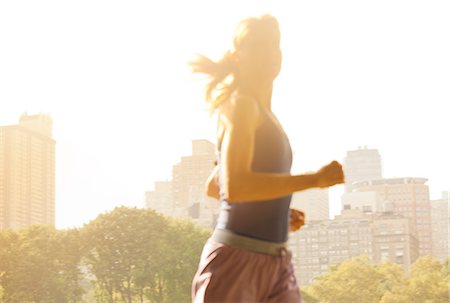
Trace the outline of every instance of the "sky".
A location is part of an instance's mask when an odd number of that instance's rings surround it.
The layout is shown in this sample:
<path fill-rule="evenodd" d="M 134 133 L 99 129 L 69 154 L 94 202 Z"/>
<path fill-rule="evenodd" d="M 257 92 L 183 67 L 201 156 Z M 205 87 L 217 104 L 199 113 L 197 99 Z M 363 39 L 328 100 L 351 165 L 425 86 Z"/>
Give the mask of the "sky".
<path fill-rule="evenodd" d="M 56 227 L 63 228 L 83 226 L 99 214 L 121 205 L 143 207 L 145 191 L 152 190 L 154 181 L 170 180 L 172 166 L 191 153 L 191 139 L 207 139 L 214 142 L 215 119 L 209 116 L 203 97 L 203 82 L 190 73 L 187 63 L 197 52 L 217 59 L 230 48 L 233 30 L 237 22 L 246 17 L 269 13 L 275 16 L 280 24 L 283 59 L 282 70 L 274 85 L 273 109 L 289 137 L 294 153 L 293 173 L 313 171 L 333 160 L 343 161 L 347 151 L 363 146 L 378 149 L 382 157 L 384 177 L 427 177 L 432 200 L 440 198 L 441 192 L 450 189 L 450 145 L 448 132 L 450 91 L 450 3 L 446 1 L 327 1 L 234 1 L 99 1 L 0 1 L 0 125 L 17 124 L 21 113 L 49 113 L 53 120 L 53 136 L 56 141 Z M 338 185 L 330 191 L 331 215 L 339 214 L 343 185 Z"/>

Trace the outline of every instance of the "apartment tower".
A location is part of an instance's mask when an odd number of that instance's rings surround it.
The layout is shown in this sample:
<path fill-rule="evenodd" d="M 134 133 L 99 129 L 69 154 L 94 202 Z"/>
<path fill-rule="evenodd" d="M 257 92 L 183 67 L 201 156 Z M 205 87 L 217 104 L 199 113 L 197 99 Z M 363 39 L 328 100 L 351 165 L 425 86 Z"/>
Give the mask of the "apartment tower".
<path fill-rule="evenodd" d="M 381 157 L 377 149 L 369 149 L 365 146 L 363 147 L 359 147 L 358 150 L 348 151 L 346 156 L 343 162 L 343 168 L 345 175 L 345 192 L 349 193 L 353 191 L 353 183 L 361 181 L 369 180 L 374 179 L 382 179 L 382 166 Z"/>
<path fill-rule="evenodd" d="M 320 220 L 325 220 L 329 219 L 329 189 L 310 189 L 308 190 L 301 191 L 293 194 L 291 202 L 291 207 L 297 208 L 301 210 L 305 213 L 305 218 L 306 222 Z"/>
<path fill-rule="evenodd" d="M 365 181 L 353 184 L 354 192 L 376 192 L 380 200 L 384 205 L 384 209 L 403 216 L 411 220 L 419 241 L 419 251 L 421 256 L 432 254 L 432 247 L 431 208 L 429 196 L 429 189 L 427 184 L 426 186 L 427 179 L 423 178 L 415 178 L 408 177 L 404 178 L 394 178 Z"/>
<path fill-rule="evenodd" d="M 37 224 L 55 225 L 55 141 L 52 137 L 52 120 L 49 115 L 44 114 L 30 115 L 26 113 L 20 117 L 19 125 L 0 126 L 0 229 L 15 229 Z"/>
<path fill-rule="evenodd" d="M 442 192 L 442 198 L 435 200 L 431 200 L 431 216 L 433 224 L 432 225 L 432 246 L 433 256 L 443 261 L 450 257 L 450 235 L 449 231 L 450 227 L 450 199 L 449 194 L 450 192 L 446 191 L 447 192 Z"/>

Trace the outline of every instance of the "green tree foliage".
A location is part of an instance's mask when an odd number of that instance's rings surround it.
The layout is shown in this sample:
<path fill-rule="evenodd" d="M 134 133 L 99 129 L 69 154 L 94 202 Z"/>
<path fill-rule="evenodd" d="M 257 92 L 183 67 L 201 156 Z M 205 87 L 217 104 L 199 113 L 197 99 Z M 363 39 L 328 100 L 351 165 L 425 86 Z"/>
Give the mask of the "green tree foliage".
<path fill-rule="evenodd" d="M 100 216 L 79 230 L 75 229 L 59 231 L 47 226 L 35 226 L 18 231 L 0 231 L 0 303 L 76 303 L 93 302 L 84 295 L 87 289 L 85 276 L 94 283 L 96 302 L 118 303 L 127 302 L 190 302 L 191 283 L 198 263 L 202 247 L 210 234 L 209 230 L 201 229 L 186 221 L 165 218 L 150 210 L 127 208 L 121 207 Z M 315 284 L 301 290 L 306 303 L 372 302 L 387 303 L 447 303 L 449 299 L 449 269 L 450 259 L 443 263 L 431 257 L 422 257 L 415 262 L 407 276 L 401 266 L 389 262 L 373 265 L 364 256 L 343 262 L 318 279 Z"/>
<path fill-rule="evenodd" d="M 302 290 L 306 303 L 323 303 L 366 302 L 389 303 L 445 303 L 449 302 L 448 260 L 443 264 L 433 257 L 421 257 L 413 264 L 410 275 L 407 277 L 403 269 L 400 265 L 389 262 L 384 262 L 378 265 L 370 264 L 367 258 L 359 257 L 344 262 L 333 268 L 327 273 L 317 278 L 314 284 Z"/>
<path fill-rule="evenodd" d="M 354 302 L 379 303 L 379 297 L 377 290 L 378 286 L 382 279 L 382 275 L 373 268 L 369 263 L 368 259 L 364 257 L 359 257 L 342 263 L 328 273 L 318 278 L 318 283 L 311 287 L 311 294 L 321 302 L 345 303 Z"/>
<path fill-rule="evenodd" d="M 167 291 L 167 295 L 164 299 L 165 302 L 190 302 L 191 298 L 191 291 L 192 279 L 195 273 L 203 246 L 210 234 L 208 230 L 200 230 L 187 221 L 170 220 L 169 224 L 168 233 L 166 234 L 164 255 L 166 255 L 165 266 L 160 266 L 161 272 L 160 278 L 165 281 Z"/>
<path fill-rule="evenodd" d="M 309 289 L 302 289 L 300 290 L 301 296 L 302 298 L 304 303 L 319 303 L 319 300 L 311 294 L 311 290 Z"/>
<path fill-rule="evenodd" d="M 142 303 L 146 288 L 154 288 L 153 282 L 155 277 L 158 257 L 163 255 L 162 246 L 162 236 L 165 232 L 165 222 L 164 218 L 150 211 L 124 208 L 118 208 L 111 212 L 98 217 L 83 229 L 87 253 L 86 262 L 95 278 L 96 291 L 99 302 L 131 302 L 135 296 L 139 296 Z"/>
<path fill-rule="evenodd" d="M 28 302 L 65 303 L 78 302 L 83 293 L 77 284 L 80 275 L 78 267 L 80 262 L 81 254 L 76 249 L 68 254 L 67 250 L 77 246 L 78 240 L 75 233 L 71 231 L 59 232 L 49 226 L 35 226 L 16 232 L 9 231 L 0 233 L 0 284 L 3 289 L 2 301 L 6 303 L 13 302 Z"/>
<path fill-rule="evenodd" d="M 448 278 L 444 270 L 444 266 L 435 258 L 427 256 L 428 257 L 421 257 L 413 264 L 411 277 L 408 284 L 408 293 L 411 303 L 445 303 L 449 302 L 448 291 L 449 291 Z"/>
<path fill-rule="evenodd" d="M 70 303 L 91 301 L 112 303 L 127 302 L 189 302 L 191 298 L 191 282 L 199 261 L 202 247 L 210 234 L 209 230 L 201 229 L 186 221 L 169 219 L 149 210 L 122 207 L 99 216 L 81 229 L 64 230 L 59 231 L 47 226 L 34 226 L 18 231 L 0 231 L 0 303 Z"/>
<path fill-rule="evenodd" d="M 149 302 L 190 302 L 190 285 L 199 260 L 201 249 L 210 233 L 200 229 L 187 222 L 167 219 L 150 210 L 134 209 L 120 207 L 109 213 L 100 216 L 83 228 L 84 240 L 87 252 L 86 257 L 86 262 L 91 272 L 95 276 L 94 280 L 98 302 Z"/>
<path fill-rule="evenodd" d="M 81 300 L 88 287 L 83 287 L 84 281 L 81 265 L 81 261 L 85 253 L 82 249 L 81 240 L 81 234 L 79 229 L 71 229 L 67 230 L 58 231 L 57 244 L 56 251 L 57 249 L 58 260 L 60 267 L 59 274 L 62 280 L 66 297 L 68 303 L 74 303 L 81 302 Z"/>
<path fill-rule="evenodd" d="M 407 278 L 406 280 L 404 269 L 398 264 L 386 261 L 374 267 L 382 275 L 382 279 L 378 286 L 378 293 L 381 297 L 380 302 L 388 299 L 391 293 L 399 294 L 403 292 L 403 290 L 407 284 Z M 404 300 L 399 298 L 398 298 L 400 300 Z"/>
<path fill-rule="evenodd" d="M 0 233 L 0 302 L 6 302 L 4 284 L 8 288 L 7 284 L 9 284 L 11 279 L 9 278 L 12 274 L 16 260 L 15 249 L 18 243 L 18 234 L 14 232 L 10 231 L 4 231 Z"/>
<path fill-rule="evenodd" d="M 447 258 L 442 269 L 442 273 L 446 278 L 447 276 L 447 280 L 449 280 L 450 278 L 450 258 Z"/>

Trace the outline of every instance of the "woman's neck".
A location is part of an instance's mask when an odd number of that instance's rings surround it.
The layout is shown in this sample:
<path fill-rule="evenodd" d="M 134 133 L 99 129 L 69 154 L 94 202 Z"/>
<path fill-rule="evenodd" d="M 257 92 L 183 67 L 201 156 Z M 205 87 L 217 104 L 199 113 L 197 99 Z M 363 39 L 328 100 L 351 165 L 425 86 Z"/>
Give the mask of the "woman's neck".
<path fill-rule="evenodd" d="M 238 90 L 239 93 L 245 95 L 250 96 L 256 99 L 262 106 L 268 110 L 271 110 L 272 85 L 272 84 L 269 85 L 244 85 L 239 87 Z"/>

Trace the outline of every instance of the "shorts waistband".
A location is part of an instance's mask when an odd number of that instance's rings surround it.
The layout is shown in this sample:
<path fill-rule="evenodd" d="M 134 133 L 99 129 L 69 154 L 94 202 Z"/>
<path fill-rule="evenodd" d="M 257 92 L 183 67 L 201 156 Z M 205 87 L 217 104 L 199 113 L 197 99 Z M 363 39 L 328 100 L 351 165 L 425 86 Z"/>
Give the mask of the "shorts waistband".
<path fill-rule="evenodd" d="M 239 235 L 231 231 L 222 229 L 215 229 L 211 237 L 211 239 L 217 242 L 232 246 L 246 250 L 258 253 L 267 254 L 277 256 L 283 256 L 287 254 L 288 250 L 288 242 L 277 243 L 256 239 L 250 237 Z"/>

